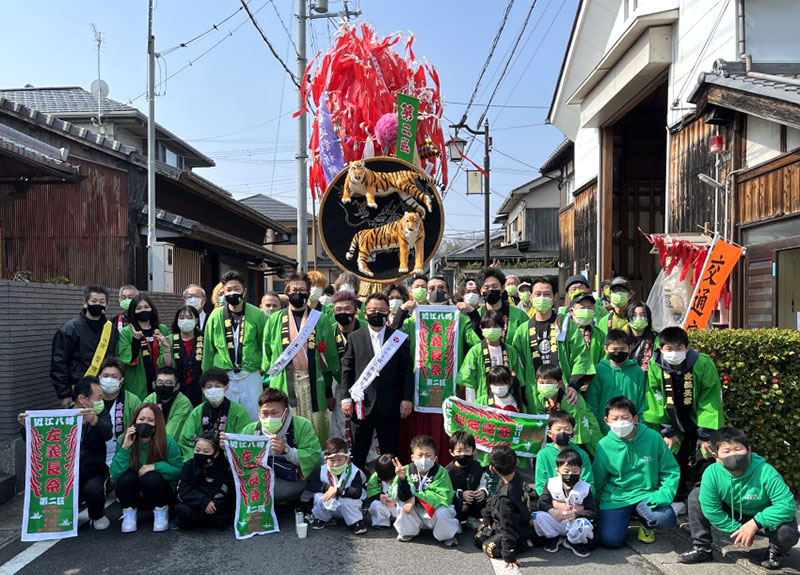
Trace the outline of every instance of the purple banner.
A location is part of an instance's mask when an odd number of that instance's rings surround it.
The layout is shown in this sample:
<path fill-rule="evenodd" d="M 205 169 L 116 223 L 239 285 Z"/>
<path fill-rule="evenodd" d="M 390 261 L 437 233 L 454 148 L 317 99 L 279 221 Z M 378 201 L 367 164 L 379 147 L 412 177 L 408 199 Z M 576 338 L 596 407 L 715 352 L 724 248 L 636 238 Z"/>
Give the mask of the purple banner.
<path fill-rule="evenodd" d="M 339 139 L 334 129 L 331 118 L 326 99 L 326 94 L 323 92 L 319 108 L 320 113 L 319 132 L 319 149 L 320 157 L 326 181 L 328 185 L 345 166 L 342 150 Z"/>

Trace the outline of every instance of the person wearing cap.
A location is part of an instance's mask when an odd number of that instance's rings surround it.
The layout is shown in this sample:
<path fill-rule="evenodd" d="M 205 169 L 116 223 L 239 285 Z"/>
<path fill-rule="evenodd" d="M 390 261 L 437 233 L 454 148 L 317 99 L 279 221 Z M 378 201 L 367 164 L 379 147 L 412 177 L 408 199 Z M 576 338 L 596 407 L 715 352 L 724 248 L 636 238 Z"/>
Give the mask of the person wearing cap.
<path fill-rule="evenodd" d="M 518 305 L 520 298 L 518 295 L 518 287 L 520 283 L 520 278 L 515 275 L 508 275 L 504 284 L 504 288 L 507 294 L 514 305 Z"/>
<path fill-rule="evenodd" d="M 580 334 L 580 338 L 584 341 L 589 353 L 592 363 L 596 365 L 605 356 L 604 345 L 606 334 L 600 329 L 595 320 L 595 297 L 589 292 L 578 292 L 571 300 L 568 316 L 569 322 L 567 330 L 577 330 Z"/>
<path fill-rule="evenodd" d="M 557 320 L 557 314 L 552 307 L 557 298 L 557 288 L 554 280 L 548 277 L 537 277 L 532 280 L 532 305 L 535 311 L 533 317 L 518 327 L 512 341 L 514 346 L 524 365 L 524 373 L 531 377 L 538 372 L 539 367 L 546 364 L 559 364 L 565 381 L 570 384 L 565 393 L 565 399 L 574 406 L 578 400 L 578 392 L 583 385 L 587 376 L 592 376 L 596 373 L 588 350 L 578 330 L 562 330 Z"/>
<path fill-rule="evenodd" d="M 627 317 L 628 305 L 632 298 L 634 293 L 630 286 L 628 279 L 620 276 L 615 278 L 610 282 L 609 287 L 610 292 L 609 299 L 611 306 L 608 316 L 604 318 L 600 323 L 601 329 L 606 333 L 612 329 L 617 329 L 626 330 L 628 321 Z"/>
<path fill-rule="evenodd" d="M 520 300 L 517 304 L 517 307 L 525 312 L 530 317 L 534 312 L 530 301 L 531 295 L 531 284 L 527 278 L 518 285 L 518 293 Z"/>

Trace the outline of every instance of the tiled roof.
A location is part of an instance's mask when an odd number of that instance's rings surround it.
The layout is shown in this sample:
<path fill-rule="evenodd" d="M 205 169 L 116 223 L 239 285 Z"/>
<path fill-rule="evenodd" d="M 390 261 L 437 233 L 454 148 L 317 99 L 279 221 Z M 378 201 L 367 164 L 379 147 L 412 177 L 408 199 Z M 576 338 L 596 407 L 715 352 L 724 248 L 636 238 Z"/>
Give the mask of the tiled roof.
<path fill-rule="evenodd" d="M 279 201 L 269 196 L 262 194 L 258 194 L 239 200 L 243 203 L 264 215 L 280 223 L 294 223 L 297 219 L 297 208 Z M 307 212 L 306 217 L 307 221 L 311 221 L 311 217 Z"/>
<path fill-rule="evenodd" d="M 1 123 L 0 124 L 0 149 L 19 157 L 25 158 L 28 162 L 47 167 L 58 172 L 77 177 L 80 167 L 72 165 L 66 161 L 69 153 L 67 149 L 59 149 Z"/>
<path fill-rule="evenodd" d="M 705 85 L 709 84 L 800 105 L 800 84 L 791 82 L 800 82 L 800 64 L 763 64 L 759 65 L 754 63 L 750 73 L 746 72 L 744 63 L 717 60 L 711 73 L 701 73 L 695 89 L 688 98 L 689 102 L 695 102 L 696 98 Z M 763 74 L 769 78 L 758 77 Z"/>
<path fill-rule="evenodd" d="M 58 87 L 46 88 L 27 87 L 20 89 L 0 89 L 0 96 L 46 113 L 52 114 L 77 112 L 94 113 L 99 109 L 97 99 L 89 92 L 80 87 Z M 137 109 L 106 97 L 100 101 L 100 108 L 102 112 L 137 112 Z"/>
<path fill-rule="evenodd" d="M 540 166 L 540 173 L 544 174 L 559 168 L 568 160 L 574 146 L 573 142 L 566 137 L 550 155 L 546 161 Z"/>

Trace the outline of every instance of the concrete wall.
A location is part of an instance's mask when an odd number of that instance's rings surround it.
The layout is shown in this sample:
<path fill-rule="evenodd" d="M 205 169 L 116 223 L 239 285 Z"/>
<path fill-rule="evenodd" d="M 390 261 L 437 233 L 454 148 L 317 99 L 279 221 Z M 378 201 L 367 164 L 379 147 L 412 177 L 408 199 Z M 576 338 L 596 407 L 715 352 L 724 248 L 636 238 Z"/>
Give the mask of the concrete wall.
<path fill-rule="evenodd" d="M 52 336 L 65 322 L 81 312 L 84 287 L 18 282 L 0 279 L 0 471 L 18 475 L 18 480 L 24 476 L 24 446 L 16 420 L 17 414 L 28 409 L 47 409 L 58 408 L 58 402 L 49 376 Z M 183 304 L 182 295 L 155 293 L 151 295 L 162 322 L 170 326 L 175 312 Z M 116 289 L 109 298 L 107 315 L 110 319 L 120 313 Z"/>

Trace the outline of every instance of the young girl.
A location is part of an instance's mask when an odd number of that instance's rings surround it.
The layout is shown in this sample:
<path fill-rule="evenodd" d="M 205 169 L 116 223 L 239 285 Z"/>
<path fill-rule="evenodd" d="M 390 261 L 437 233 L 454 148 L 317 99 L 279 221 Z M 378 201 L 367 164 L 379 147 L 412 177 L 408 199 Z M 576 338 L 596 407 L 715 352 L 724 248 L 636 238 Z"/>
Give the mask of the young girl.
<path fill-rule="evenodd" d="M 644 301 L 634 301 L 629 305 L 627 316 L 628 324 L 625 330 L 631 335 L 632 341 L 630 358 L 635 360 L 644 372 L 647 372 L 649 361 L 658 345 L 658 333 L 652 329 L 652 315 L 649 307 Z"/>
<path fill-rule="evenodd" d="M 174 501 L 176 483 L 182 468 L 182 460 L 179 446 L 166 432 L 164 419 L 160 409 L 154 403 L 143 403 L 134 414 L 134 424 L 129 427 L 120 441 L 110 469 L 111 477 L 116 480 L 116 494 L 123 511 L 122 533 L 129 533 L 137 530 L 137 511 L 140 508 L 154 511 L 153 532 L 167 531 L 169 525 L 168 506 Z"/>
<path fill-rule="evenodd" d="M 526 412 L 526 402 L 522 395 L 519 383 L 514 373 L 510 371 L 508 367 L 503 365 L 496 365 L 491 367 L 487 375 L 487 383 L 492 396 L 489 405 L 505 410 L 515 412 Z"/>
<path fill-rule="evenodd" d="M 184 464 L 178 485 L 178 503 L 175 509 L 181 529 L 191 529 L 198 526 L 210 525 L 219 528 L 227 528 L 233 517 L 234 509 L 233 505 L 234 487 L 231 473 L 227 461 L 221 451 L 216 434 L 209 430 L 194 440 L 194 457 Z"/>
<path fill-rule="evenodd" d="M 199 328 L 199 314 L 193 306 L 184 306 L 177 310 L 172 326 L 172 358 L 173 366 L 176 370 L 182 393 L 188 397 L 194 408 L 201 403 L 203 398 L 199 383 L 202 372 L 203 334 Z"/>
<path fill-rule="evenodd" d="M 141 294 L 132 299 L 128 312 L 129 325 L 125 326 L 119 336 L 117 347 L 117 355 L 126 366 L 125 388 L 141 399 L 153 392 L 153 386 L 158 368 L 172 365 L 169 341 L 170 332 L 166 325 L 159 323 L 158 311 L 149 297 Z"/>

